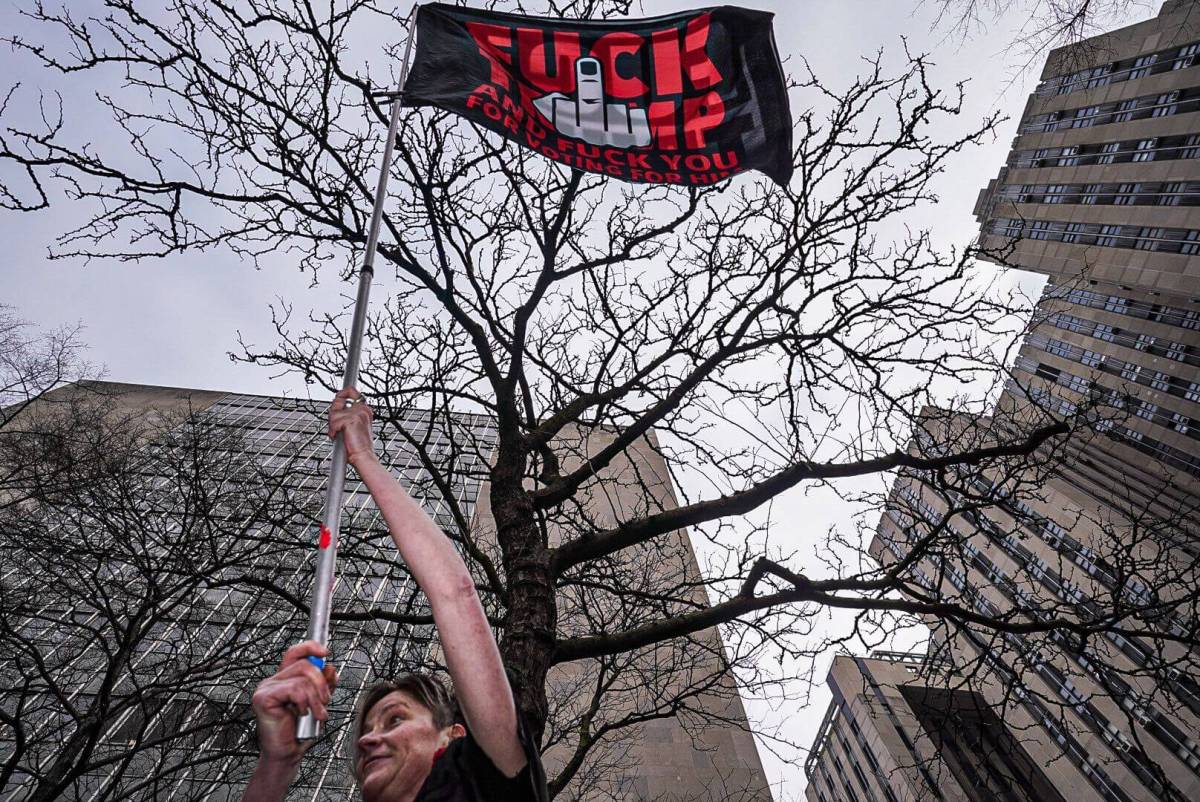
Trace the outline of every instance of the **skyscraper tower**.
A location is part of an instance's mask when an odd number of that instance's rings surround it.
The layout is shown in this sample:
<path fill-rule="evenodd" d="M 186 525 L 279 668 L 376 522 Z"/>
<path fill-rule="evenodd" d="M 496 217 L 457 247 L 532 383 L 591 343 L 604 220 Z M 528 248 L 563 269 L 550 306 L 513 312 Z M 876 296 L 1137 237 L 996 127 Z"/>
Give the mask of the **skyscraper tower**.
<path fill-rule="evenodd" d="M 870 551 L 885 566 L 906 559 L 920 539 L 935 532 L 939 542 L 907 571 L 915 587 L 990 618 L 1009 621 L 1108 618 L 1119 626 L 1157 635 L 1129 636 L 1105 630 L 1086 638 L 1065 630 L 1043 633 L 934 625 L 930 661 L 911 661 L 914 676 L 891 678 L 910 703 L 913 688 L 960 692 L 991 708 L 990 728 L 1003 721 L 1004 735 L 990 740 L 946 735 L 972 732 L 979 715 L 931 719 L 915 711 L 887 723 L 866 716 L 863 704 L 845 704 L 833 718 L 844 721 L 857 710 L 856 728 L 876 725 L 897 737 L 863 740 L 877 761 L 940 770 L 954 782 L 894 781 L 887 790 L 858 788 L 871 799 L 1005 799 L 983 769 L 1024 764 L 1011 755 L 1027 755 L 1037 766 L 1009 785 L 1011 799 L 1037 799 L 1052 792 L 1064 799 L 1147 800 L 1200 798 L 1200 686 L 1196 651 L 1200 548 L 1200 3 L 1165 2 L 1157 18 L 1053 51 L 1025 108 L 1007 164 L 981 194 L 976 206 L 983 257 L 1009 267 L 1044 274 L 1048 282 L 993 418 L 930 414 L 930 440 L 999 430 L 1012 415 L 1067 417 L 1094 407 L 1100 415 L 1094 433 L 1070 438 L 1063 459 L 1006 475 L 963 471 L 956 492 L 913 471 L 898 478 Z M 831 675 L 847 700 L 871 697 L 874 683 L 837 660 Z M 810 800 L 855 799 L 846 788 L 811 777 Z M 848 738 L 842 748 L 867 764 L 866 752 Z"/>

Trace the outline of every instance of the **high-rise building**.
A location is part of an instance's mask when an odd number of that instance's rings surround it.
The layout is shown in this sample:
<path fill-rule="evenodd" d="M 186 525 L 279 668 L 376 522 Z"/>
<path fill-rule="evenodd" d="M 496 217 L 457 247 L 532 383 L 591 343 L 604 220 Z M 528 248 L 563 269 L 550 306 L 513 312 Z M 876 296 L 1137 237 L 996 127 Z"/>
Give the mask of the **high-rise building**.
<path fill-rule="evenodd" d="M 839 655 L 833 659 L 827 681 L 833 697 L 805 765 L 809 802 L 833 802 L 837 800 L 871 800 L 895 802 L 941 798 L 952 802 L 1002 799 L 1017 802 L 1064 802 L 1044 771 L 999 720 L 993 707 L 978 693 L 956 686 L 948 663 L 930 660 L 927 654 L 878 651 L 868 658 Z"/>
<path fill-rule="evenodd" d="M 0 562 L 0 637 L 8 651 L 0 699 L 0 801 L 28 800 L 56 777 L 63 785 L 50 799 L 237 800 L 255 758 L 254 730 L 247 710 L 250 690 L 288 646 L 304 638 L 315 538 L 331 448 L 323 425 L 326 404 L 233 393 L 94 383 L 65 389 L 40 402 L 45 408 L 86 395 L 113 415 L 173 421 L 169 437 L 140 445 L 136 476 L 96 483 L 97 509 L 56 509 L 45 520 L 57 522 L 46 543 L 100 543 L 95 552 L 46 554 L 47 565 L 61 567 L 64 578 L 30 570 L 29 561 L 48 549 L 4 550 Z M 383 521 L 360 482 L 347 483 L 331 648 L 341 674 L 326 738 L 307 755 L 290 800 L 356 799 L 349 775 L 349 721 L 357 692 L 375 679 L 437 661 L 424 601 L 397 558 Z M 769 801 L 771 797 L 736 688 L 720 680 L 711 692 L 690 695 L 679 716 L 654 714 L 626 730 L 616 749 L 595 771 L 606 783 L 580 772 L 562 791 L 571 799 L 676 799 Z M 478 550 L 496 556 L 487 534 L 486 459 L 496 438 L 492 420 L 482 415 L 458 414 L 436 421 L 415 411 L 376 435 L 382 459 L 441 526 L 456 533 L 467 520 Z M 619 708 L 630 697 L 597 695 L 593 661 L 578 661 L 555 669 L 553 711 L 572 715 L 578 684 Z M 654 450 L 633 448 L 614 468 L 664 480 L 635 486 L 656 493 L 655 504 L 674 504 L 666 464 Z M 702 634 L 712 651 L 688 657 L 692 672 L 720 675 L 721 643 L 715 630 Z M 633 482 L 607 488 L 609 514 L 640 504 Z M 547 733 L 561 740 L 545 756 L 551 776 L 570 759 L 569 740 L 552 721 Z M 452 484 L 437 486 L 414 444 L 419 442 L 426 458 L 454 464 Z M 670 676 L 648 665 L 636 674 L 643 694 L 669 696 L 669 687 L 654 687 L 654 678 Z M 93 558 L 98 576 L 71 579 L 70 571 Z M 698 571 L 685 533 L 671 546 L 685 550 L 687 570 Z M 695 713 L 706 709 L 726 723 L 706 726 Z M 86 748 L 89 759 L 77 763 L 62 758 Z M 603 676 L 621 677 L 618 666 L 610 661 Z"/>
<path fill-rule="evenodd" d="M 934 626 L 930 650 L 959 675 L 927 673 L 907 684 L 971 694 L 971 704 L 992 710 L 972 718 L 988 729 L 1003 726 L 992 742 L 949 735 L 914 708 L 908 743 L 933 745 L 926 760 L 917 760 L 903 739 L 881 740 L 872 760 L 946 769 L 935 784 L 897 779 L 866 798 L 927 799 L 1055 798 L 1117 801 L 1200 798 L 1200 663 L 1192 646 L 1197 641 L 1200 529 L 1200 3 L 1166 2 L 1157 17 L 1053 52 L 1025 109 L 1007 164 L 981 194 L 976 209 L 984 258 L 1049 278 L 994 416 L 975 419 L 933 411 L 917 443 L 1004 435 L 1009 421 L 1040 416 L 1065 417 L 1093 408 L 1099 418 L 1094 435 L 1071 437 L 1060 460 L 989 473 L 965 470 L 947 484 L 910 471 L 898 479 L 870 551 L 885 566 L 906 559 L 923 537 L 922 556 L 907 572 L 915 586 L 987 617 L 1010 620 L 1099 618 L 1107 613 L 1126 628 L 1161 633 L 1161 639 L 1099 632 L 1093 636 Z M 1008 764 L 1008 753 L 1028 769 L 1006 794 L 993 793 L 963 767 Z M 819 789 L 828 801 L 856 799 L 833 778 Z M 844 658 L 830 682 L 852 683 Z M 853 703 L 829 715 L 846 720 Z"/>
<path fill-rule="evenodd" d="M 1008 163 L 981 194 L 975 211 L 980 221 L 983 254 L 1010 266 L 1046 275 L 1050 279 L 1035 319 L 1045 320 L 1025 342 L 1015 368 L 1041 398 L 1053 387 L 1065 406 L 1095 385 L 1117 396 L 1130 396 L 1132 416 L 1091 446 L 1092 463 L 1078 463 L 1078 484 L 1108 491 L 1113 477 L 1148 471 L 1152 488 L 1164 479 L 1190 481 L 1200 476 L 1200 206 L 1200 5 L 1176 0 L 1163 4 L 1159 17 L 1053 52 L 1022 116 Z"/>

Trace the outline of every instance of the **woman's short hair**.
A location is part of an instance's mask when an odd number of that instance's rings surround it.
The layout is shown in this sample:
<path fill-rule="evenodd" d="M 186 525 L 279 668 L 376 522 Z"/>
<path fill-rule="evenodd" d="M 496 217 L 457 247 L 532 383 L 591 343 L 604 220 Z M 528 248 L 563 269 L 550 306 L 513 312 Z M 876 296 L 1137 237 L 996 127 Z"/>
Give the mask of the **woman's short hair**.
<path fill-rule="evenodd" d="M 419 673 L 407 673 L 394 678 L 377 681 L 360 695 L 352 733 L 352 773 L 357 782 L 357 743 L 362 734 L 368 713 L 383 698 L 394 692 L 404 692 L 430 711 L 434 726 L 440 730 L 459 722 L 458 708 L 453 696 L 442 682 L 432 675 Z"/>

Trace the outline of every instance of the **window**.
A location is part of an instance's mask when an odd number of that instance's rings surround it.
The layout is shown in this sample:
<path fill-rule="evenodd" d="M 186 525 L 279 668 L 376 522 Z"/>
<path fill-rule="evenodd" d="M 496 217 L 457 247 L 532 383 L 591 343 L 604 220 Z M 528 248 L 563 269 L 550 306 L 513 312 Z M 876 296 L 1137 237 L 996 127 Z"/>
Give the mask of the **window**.
<path fill-rule="evenodd" d="M 1155 100 L 1155 106 L 1152 112 L 1153 117 L 1169 116 L 1175 114 L 1178 108 L 1177 102 L 1179 95 L 1179 91 L 1174 91 L 1157 96 Z"/>
<path fill-rule="evenodd" d="M 1198 381 L 1189 383 L 1184 395 L 1187 400 L 1194 401 L 1200 401 L 1200 381 Z"/>
<path fill-rule="evenodd" d="M 1131 300 L 1118 296 L 1108 296 L 1104 303 L 1103 308 L 1107 311 L 1123 314 L 1127 313 Z"/>
<path fill-rule="evenodd" d="M 1059 378 L 1062 371 L 1058 368 L 1044 363 L 1039 363 L 1034 375 L 1055 383 Z"/>
<path fill-rule="evenodd" d="M 1065 538 L 1067 534 L 1065 529 L 1055 522 L 1049 519 L 1043 519 L 1042 522 L 1043 529 L 1053 537 L 1047 537 L 1047 542 L 1054 541 L 1051 546 Z M 1046 567 L 1044 562 L 1041 566 Z"/>
<path fill-rule="evenodd" d="M 1196 230 L 1188 230 L 1179 248 L 1180 253 L 1189 255 L 1200 253 L 1200 231 Z"/>
<path fill-rule="evenodd" d="M 1139 335 L 1134 345 L 1134 348 L 1140 351 L 1148 351 L 1152 348 L 1156 341 L 1156 337 L 1154 335 L 1144 334 L 1145 333 Z"/>
<path fill-rule="evenodd" d="M 1137 108 L 1137 99 L 1128 99 L 1117 104 L 1111 122 L 1123 122 L 1131 119 L 1133 111 Z"/>
<path fill-rule="evenodd" d="M 1188 434 L 1191 418 L 1175 411 L 1172 415 L 1171 422 L 1171 428 L 1177 432 L 1183 434 Z"/>
<path fill-rule="evenodd" d="M 1156 250 L 1159 244 L 1163 240 L 1165 233 L 1165 229 L 1157 227 L 1142 227 L 1138 236 L 1134 243 L 1134 247 L 1139 250 Z"/>
<path fill-rule="evenodd" d="M 1166 356 L 1175 361 L 1184 361 L 1187 354 L 1188 348 L 1185 344 L 1178 342 L 1172 342 L 1168 344 L 1166 351 Z"/>
<path fill-rule="evenodd" d="M 1068 373 L 1060 375 L 1059 382 L 1069 389 L 1082 394 L 1086 394 L 1091 387 L 1092 383 L 1085 378 Z"/>
<path fill-rule="evenodd" d="M 1075 316 L 1063 313 L 1059 313 L 1051 317 L 1052 324 L 1059 328 L 1075 332 L 1088 332 L 1093 326 L 1091 322 Z"/>
<path fill-rule="evenodd" d="M 1057 161 L 1059 166 L 1074 166 L 1079 163 L 1078 154 L 1079 150 L 1078 146 L 1067 146 L 1060 149 Z"/>
<path fill-rule="evenodd" d="M 1157 142 L 1156 138 L 1138 140 L 1132 159 L 1135 162 L 1141 162 L 1152 161 L 1154 157 L 1154 152 Z"/>
<path fill-rule="evenodd" d="M 1179 158 L 1190 159 L 1200 157 L 1200 134 L 1193 134 L 1188 136 L 1185 141 L 1183 149 L 1180 151 Z"/>
<path fill-rule="evenodd" d="M 1159 371 L 1153 374 L 1150 386 L 1156 390 L 1165 391 L 1169 388 L 1170 378 L 1166 373 Z"/>
<path fill-rule="evenodd" d="M 1200 310 L 1187 310 L 1181 314 L 1179 322 L 1180 326 L 1187 329 L 1200 329 Z M 1185 251 L 1183 252 L 1191 253 L 1191 251 Z"/>
<path fill-rule="evenodd" d="M 1120 150 L 1121 142 L 1111 142 L 1103 144 L 1099 150 L 1099 155 L 1096 161 L 1097 164 L 1110 164 L 1114 162 L 1116 155 Z"/>
<path fill-rule="evenodd" d="M 1061 240 L 1065 243 L 1075 243 L 1079 241 L 1079 236 L 1085 229 L 1085 224 L 1081 223 L 1071 223 L 1067 225 Z"/>
<path fill-rule="evenodd" d="M 1129 80 L 1137 79 L 1149 74 L 1151 65 L 1153 65 L 1157 59 L 1157 54 L 1140 55 L 1135 61 L 1133 67 L 1129 73 Z"/>
<path fill-rule="evenodd" d="M 1124 363 L 1120 373 L 1121 378 L 1130 381 L 1136 381 L 1139 373 L 1141 369 L 1140 366 L 1132 363 Z"/>
<path fill-rule="evenodd" d="M 1153 420 L 1158 410 L 1158 405 L 1147 401 L 1142 401 L 1137 409 L 1135 414 L 1139 417 L 1146 420 Z"/>
<path fill-rule="evenodd" d="M 1184 194 L 1186 185 L 1182 182 L 1172 182 L 1164 185 L 1161 192 L 1158 197 L 1157 204 L 1161 206 L 1175 206 L 1179 205 Z"/>
<path fill-rule="evenodd" d="M 1115 205 L 1130 205 L 1134 203 L 1137 195 L 1141 188 L 1141 184 L 1129 183 L 1122 183 L 1117 186 L 1112 202 Z"/>
<path fill-rule="evenodd" d="M 1084 350 L 1080 359 L 1081 363 L 1085 366 L 1090 367 L 1098 367 L 1104 360 L 1104 356 L 1096 352 L 1088 350 Z"/>
<path fill-rule="evenodd" d="M 1055 339 L 1049 339 L 1046 344 L 1045 349 L 1048 353 L 1064 357 L 1071 357 L 1072 346 L 1066 342 Z"/>
<path fill-rule="evenodd" d="M 1060 586 L 1062 595 L 1064 599 L 1072 603 L 1078 604 L 1084 602 L 1085 596 L 1080 587 L 1076 584 L 1066 580 L 1062 580 Z"/>
<path fill-rule="evenodd" d="M 1098 339 L 1110 342 L 1114 340 L 1115 332 L 1114 327 L 1108 324 L 1097 323 L 1092 334 Z"/>
<path fill-rule="evenodd" d="M 1050 238 L 1049 236 L 1052 223 L 1046 220 L 1037 220 L 1031 224 L 1028 234 L 1028 238 L 1035 240 L 1045 240 Z"/>
<path fill-rule="evenodd" d="M 1112 63 L 1095 68 L 1090 71 L 1090 76 L 1082 88 L 1095 88 L 1107 85 L 1111 82 Z"/>
<path fill-rule="evenodd" d="M 1103 246 L 1118 246 L 1121 232 L 1121 226 L 1117 225 L 1102 225 L 1100 229 L 1096 244 Z"/>
<path fill-rule="evenodd" d="M 1148 586 L 1143 582 L 1135 577 L 1130 577 L 1126 582 L 1125 589 L 1125 593 L 1132 603 L 1143 606 L 1151 604 L 1153 600 L 1153 596 Z"/>
<path fill-rule="evenodd" d="M 1076 128 L 1090 127 L 1094 125 L 1098 122 L 1097 118 L 1100 112 L 1100 106 L 1083 107 L 1075 110 L 1073 118 L 1067 127 Z"/>
<path fill-rule="evenodd" d="M 1192 66 L 1195 62 L 1196 44 L 1186 46 L 1180 50 L 1175 60 L 1171 65 L 1171 70 L 1175 70 L 1184 69 Z"/>

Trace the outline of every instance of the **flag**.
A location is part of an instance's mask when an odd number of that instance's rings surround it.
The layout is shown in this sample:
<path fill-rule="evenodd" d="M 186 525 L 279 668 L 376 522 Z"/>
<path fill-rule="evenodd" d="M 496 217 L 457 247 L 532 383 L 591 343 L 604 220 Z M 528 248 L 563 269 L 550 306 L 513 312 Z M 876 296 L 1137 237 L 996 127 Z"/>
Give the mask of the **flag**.
<path fill-rule="evenodd" d="M 783 186 L 792 175 L 791 122 L 785 84 L 772 32 L 770 13 L 725 6 L 635 20 L 580 20 L 531 17 L 432 3 L 418 8 L 416 54 L 402 92 L 405 106 L 433 106 L 450 111 L 569 167 L 635 182 L 692 186 L 709 185 L 746 170 L 759 170 Z"/>

